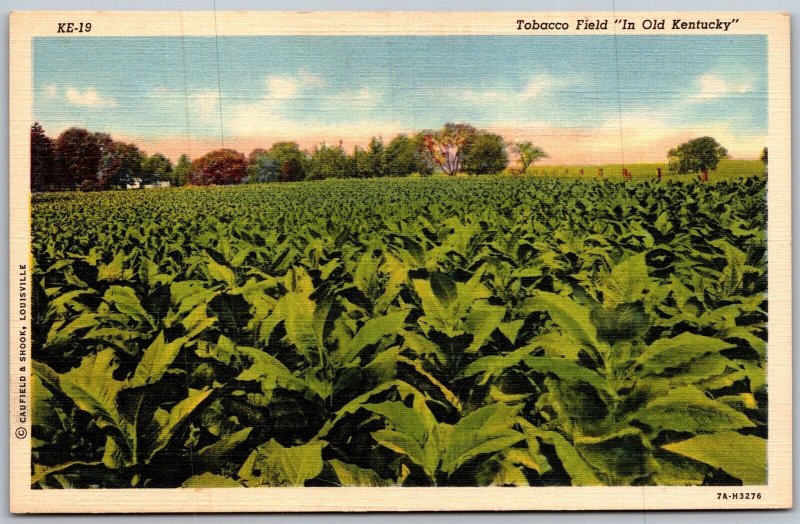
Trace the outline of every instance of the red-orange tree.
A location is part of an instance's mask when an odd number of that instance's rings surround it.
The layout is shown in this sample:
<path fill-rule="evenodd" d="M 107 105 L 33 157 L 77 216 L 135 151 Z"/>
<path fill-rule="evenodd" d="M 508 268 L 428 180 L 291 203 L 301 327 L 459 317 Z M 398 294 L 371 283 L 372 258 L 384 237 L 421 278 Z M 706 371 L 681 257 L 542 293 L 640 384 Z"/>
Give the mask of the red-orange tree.
<path fill-rule="evenodd" d="M 197 185 L 215 185 L 235 184 L 240 183 L 245 176 L 248 163 L 244 155 L 232 149 L 219 149 L 210 152 L 192 162 L 192 168 L 191 183 Z"/>

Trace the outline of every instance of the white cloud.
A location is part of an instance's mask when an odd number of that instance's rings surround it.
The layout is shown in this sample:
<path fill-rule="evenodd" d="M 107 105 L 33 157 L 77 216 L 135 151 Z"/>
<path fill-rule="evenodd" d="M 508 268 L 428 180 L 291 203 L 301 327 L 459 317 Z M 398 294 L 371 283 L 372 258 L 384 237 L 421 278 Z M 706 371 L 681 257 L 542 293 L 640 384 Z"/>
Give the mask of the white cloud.
<path fill-rule="evenodd" d="M 69 87 L 65 91 L 66 99 L 73 105 L 85 107 L 113 107 L 117 105 L 115 101 L 111 98 L 101 96 L 94 87 L 88 87 L 82 91 L 78 89 Z"/>
<path fill-rule="evenodd" d="M 235 134 L 245 136 L 263 133 L 282 133 L 288 136 L 303 133 L 314 133 L 324 131 L 339 133 L 346 131 L 349 126 L 355 129 L 364 129 L 354 122 L 341 127 L 322 123 L 318 117 L 312 120 L 306 120 L 311 107 L 316 108 L 322 121 L 326 120 L 324 114 L 348 115 L 353 121 L 358 120 L 365 115 L 358 113 L 376 106 L 383 98 L 383 92 L 367 86 L 341 90 L 337 92 L 329 89 L 329 85 L 324 78 L 305 70 L 301 70 L 293 75 L 278 75 L 268 76 L 265 80 L 266 89 L 262 96 L 248 101 L 239 101 L 224 108 L 226 127 Z M 301 98 L 309 101 L 302 109 L 293 106 L 289 102 Z M 297 119 L 290 116 L 298 111 L 304 113 L 303 118 Z M 363 122 L 368 125 L 374 122 Z M 375 126 L 379 131 L 381 126 Z"/>
<path fill-rule="evenodd" d="M 201 120 L 208 121 L 219 118 L 220 110 L 221 112 L 219 91 L 209 89 L 195 92 L 189 97 L 190 101 L 190 106 L 196 110 Z"/>
<path fill-rule="evenodd" d="M 549 91 L 553 83 L 549 75 L 540 75 L 529 80 L 522 92 L 519 96 L 525 101 L 538 98 Z"/>
<path fill-rule="evenodd" d="M 309 88 L 318 88 L 327 87 L 327 82 L 322 77 L 303 69 L 294 75 L 276 75 L 268 76 L 265 80 L 267 91 L 267 97 L 280 100 L 292 99 L 302 95 L 303 91 Z"/>
<path fill-rule="evenodd" d="M 738 94 L 743 94 L 753 91 L 752 84 L 746 82 L 736 83 L 729 80 L 719 75 L 708 73 L 697 78 L 696 82 L 699 89 L 699 92 L 691 97 L 692 100 L 711 100 Z"/>
<path fill-rule="evenodd" d="M 267 89 L 267 97 L 275 99 L 288 99 L 295 98 L 300 90 L 301 82 L 296 78 L 288 76 L 271 76 L 266 79 Z"/>
<path fill-rule="evenodd" d="M 521 89 L 502 88 L 485 90 L 465 89 L 450 91 L 450 93 L 460 100 L 472 103 L 485 103 L 489 102 L 512 103 L 523 102 L 541 98 L 549 94 L 558 85 L 549 74 L 542 74 L 530 78 Z"/>
<path fill-rule="evenodd" d="M 57 86 L 53 84 L 48 84 L 50 85 L 45 86 L 45 92 L 48 97 L 52 99 L 57 98 L 58 96 L 58 91 Z"/>

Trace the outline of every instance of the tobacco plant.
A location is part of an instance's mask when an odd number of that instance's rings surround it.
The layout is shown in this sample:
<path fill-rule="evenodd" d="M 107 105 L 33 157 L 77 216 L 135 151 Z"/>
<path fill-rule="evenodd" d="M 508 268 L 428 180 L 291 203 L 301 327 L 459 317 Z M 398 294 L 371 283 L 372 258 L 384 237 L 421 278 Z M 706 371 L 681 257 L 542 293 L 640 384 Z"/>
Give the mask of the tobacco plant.
<path fill-rule="evenodd" d="M 291 486 L 676 485 L 761 484 L 766 482 L 767 397 L 766 362 L 767 321 L 765 181 L 757 176 L 712 184 L 550 180 L 531 177 L 320 181 L 316 182 L 83 194 L 36 194 L 33 199 L 34 311 L 33 488 Z"/>

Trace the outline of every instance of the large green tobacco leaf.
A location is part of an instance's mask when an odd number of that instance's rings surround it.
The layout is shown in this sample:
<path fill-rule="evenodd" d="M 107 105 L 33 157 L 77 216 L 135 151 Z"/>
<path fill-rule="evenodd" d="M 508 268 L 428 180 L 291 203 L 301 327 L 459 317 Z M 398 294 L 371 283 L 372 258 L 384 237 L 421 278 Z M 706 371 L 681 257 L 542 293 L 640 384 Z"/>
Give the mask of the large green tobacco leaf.
<path fill-rule="evenodd" d="M 432 480 L 439 470 L 449 476 L 468 461 L 480 455 L 494 453 L 507 449 L 525 438 L 524 434 L 512 429 L 515 414 L 520 408 L 497 403 L 485 406 L 463 417 L 455 425 L 437 423 L 423 403 L 417 403 L 415 408 L 410 408 L 398 402 L 385 402 L 362 407 L 385 418 L 393 429 L 378 430 L 372 433 L 373 438 L 381 445 L 407 457 L 422 468 Z"/>
<path fill-rule="evenodd" d="M 260 486 L 302 486 L 305 482 L 318 476 L 323 470 L 322 450 L 326 443 L 321 441 L 313 441 L 302 445 L 290 447 L 284 447 L 274 440 L 270 441 L 257 447 L 240 468 L 238 475 L 249 487 Z"/>
<path fill-rule="evenodd" d="M 603 484 L 595 472 L 580 455 L 569 441 L 564 436 L 557 432 L 553 431 L 545 431 L 538 428 L 526 421 L 518 419 L 518 423 L 522 426 L 524 434 L 530 438 L 540 439 L 554 447 L 558 459 L 569 476 L 573 486 L 595 486 Z"/>
<path fill-rule="evenodd" d="M 709 467 L 680 455 L 660 450 L 654 450 L 652 458 L 653 464 L 652 480 L 658 485 L 681 486 L 698 486 L 702 484 L 708 472 Z"/>
<path fill-rule="evenodd" d="M 387 401 L 379 404 L 363 404 L 363 408 L 383 417 L 391 424 L 396 431 L 408 436 L 415 442 L 424 442 L 436 423 L 435 419 L 427 408 L 423 403 L 417 403 L 416 409 L 413 407 L 408 407 L 401 402 L 393 401 Z"/>
<path fill-rule="evenodd" d="M 537 345 L 532 344 L 516 350 L 504 355 L 491 355 L 477 359 L 468 365 L 462 373 L 463 377 L 470 377 L 479 374 L 483 374 L 484 378 L 480 382 L 482 385 L 488 378 L 501 375 L 514 366 L 520 363 L 534 351 L 538 349 Z"/>
<path fill-rule="evenodd" d="M 34 471 L 31 480 L 31 486 L 33 487 L 45 480 L 48 476 L 60 473 L 79 466 L 92 467 L 100 466 L 104 463 L 100 462 L 71 461 L 69 462 L 49 467 L 45 467 L 34 463 Z"/>
<path fill-rule="evenodd" d="M 619 432 L 599 437 L 577 437 L 574 442 L 575 448 L 586 461 L 597 471 L 601 472 L 605 478 L 605 484 L 618 485 L 626 485 L 637 479 L 645 476 L 648 470 L 647 465 L 650 454 L 650 445 L 638 429 L 629 428 Z"/>
<path fill-rule="evenodd" d="M 203 390 L 189 389 L 187 397 L 179 402 L 168 411 L 159 408 L 155 413 L 154 420 L 158 427 L 154 440 L 151 442 L 150 457 L 165 447 L 173 437 L 177 429 L 186 419 L 213 391 L 209 389 Z"/>
<path fill-rule="evenodd" d="M 460 419 L 447 434 L 444 453 L 441 460 L 441 470 L 447 474 L 451 474 L 468 461 L 482 454 L 494 453 L 510 447 L 524 439 L 524 434 L 511 428 L 519 407 L 496 403 L 481 408 Z"/>
<path fill-rule="evenodd" d="M 383 337 L 393 335 L 399 334 L 403 327 L 406 318 L 409 312 L 407 310 L 390 313 L 380 317 L 371 318 L 362 326 L 351 340 L 347 344 L 347 350 L 340 358 L 343 363 L 350 363 L 358 354 L 361 350 L 370 345 L 378 343 Z"/>
<path fill-rule="evenodd" d="M 445 310 L 449 309 L 452 304 L 456 301 L 458 297 L 456 283 L 446 275 L 437 272 L 430 275 L 430 288 L 435 297 Z"/>
<path fill-rule="evenodd" d="M 318 341 L 314 326 L 314 315 L 316 304 L 303 293 L 297 292 L 289 292 L 282 299 L 283 311 L 285 322 L 287 340 L 296 347 L 299 352 L 309 361 L 317 360 Z"/>
<path fill-rule="evenodd" d="M 216 474 L 207 472 L 193 476 L 183 482 L 182 487 L 187 488 L 241 488 L 243 485 L 239 482 L 231 478 Z"/>
<path fill-rule="evenodd" d="M 554 375 L 564 382 L 570 384 L 575 384 L 581 382 L 587 383 L 599 391 L 607 392 L 609 387 L 604 377 L 603 377 L 596 372 L 580 365 L 562 358 L 536 357 L 527 357 L 523 361 L 530 369 L 539 373 Z"/>
<path fill-rule="evenodd" d="M 424 413 L 425 427 L 431 427 L 436 422 L 435 418 L 428 408 L 424 405 L 424 395 L 418 390 L 406 382 L 399 380 L 391 380 L 382 383 L 371 390 L 356 397 L 343 406 L 336 412 L 334 417 L 327 421 L 317 434 L 317 438 L 321 439 L 327 436 L 330 431 L 346 417 L 355 413 L 365 405 L 374 397 L 381 395 L 389 391 L 396 391 L 402 399 L 413 397 L 414 405 L 418 413 Z"/>
<path fill-rule="evenodd" d="M 97 276 L 98 280 L 106 280 L 110 281 L 121 280 L 124 275 L 124 262 L 126 257 L 124 252 L 118 252 L 109 264 L 105 265 L 100 265 L 98 268 L 98 272 Z"/>
<path fill-rule="evenodd" d="M 213 280 L 225 283 L 230 288 L 234 288 L 236 285 L 236 278 L 233 270 L 217 262 L 209 256 L 207 262 L 207 267 L 209 274 Z"/>
<path fill-rule="evenodd" d="M 743 435 L 737 432 L 729 431 L 696 436 L 680 442 L 664 445 L 665 449 L 722 470 L 734 477 L 743 481 L 745 485 L 760 485 L 766 483 L 766 440 L 750 435 Z"/>
<path fill-rule="evenodd" d="M 477 484 L 481 486 L 487 485 L 502 486 L 528 486 L 529 482 L 524 472 L 525 468 L 534 471 L 540 475 L 550 472 L 551 468 L 546 458 L 540 454 L 538 440 L 530 438 L 529 443 L 535 442 L 535 449 L 508 448 L 485 461 L 478 467 L 475 479 Z"/>
<path fill-rule="evenodd" d="M 305 381 L 290 370 L 278 359 L 265 351 L 255 348 L 237 345 L 231 340 L 222 334 L 216 344 L 202 341 L 198 343 L 197 355 L 203 358 L 209 357 L 231 366 L 233 369 L 242 369 L 235 379 L 242 381 L 259 381 L 265 393 L 271 392 L 275 387 L 281 387 L 297 391 L 305 391 L 309 389 L 309 385 Z"/>
<path fill-rule="evenodd" d="M 120 412 L 117 403 L 117 395 L 128 385 L 124 382 L 116 380 L 113 375 L 118 366 L 113 350 L 105 349 L 96 354 L 85 357 L 80 366 L 60 375 L 59 384 L 61 391 L 73 400 L 77 407 L 95 417 L 101 427 L 111 426 L 117 429 L 128 444 L 132 444 L 135 430 Z"/>
<path fill-rule="evenodd" d="M 665 429 L 680 432 L 698 433 L 740 429 L 756 426 L 746 415 L 723 403 L 709 398 L 696 388 L 691 386 L 684 386 L 670 391 L 664 396 L 657 398 L 635 413 L 630 417 L 657 430 Z"/>
<path fill-rule="evenodd" d="M 47 347 L 54 347 L 71 341 L 79 331 L 97 326 L 99 322 L 98 315 L 91 313 L 86 313 L 78 316 L 70 321 L 58 321 L 53 324 L 47 336 L 46 343 Z"/>
<path fill-rule="evenodd" d="M 536 311 L 546 311 L 554 322 L 559 326 L 566 335 L 591 348 L 598 348 L 600 344 L 597 339 L 596 329 L 590 318 L 591 310 L 566 297 L 548 292 L 540 292 L 527 304 L 530 309 Z"/>
<path fill-rule="evenodd" d="M 375 471 L 367 469 L 335 459 L 326 462 L 332 469 L 337 479 L 340 486 L 357 487 L 376 487 L 387 486 L 392 484 L 391 480 L 381 478 Z"/>
<path fill-rule="evenodd" d="M 466 332 L 472 334 L 473 339 L 466 351 L 466 352 L 471 353 L 479 351 L 492 334 L 499 326 L 506 312 L 505 307 L 485 304 L 475 304 L 467 315 L 464 322 L 464 328 Z"/>
<path fill-rule="evenodd" d="M 668 339 L 659 339 L 648 346 L 638 358 L 637 362 L 648 373 L 660 374 L 669 368 L 676 368 L 704 355 L 711 353 L 716 353 L 735 346 L 729 343 L 710 337 L 689 333 L 683 333 L 675 337 Z"/>
<path fill-rule="evenodd" d="M 449 307 L 455 295 L 455 284 L 444 278 L 432 278 L 430 282 L 422 279 L 414 279 L 413 282 L 414 289 L 420 298 L 425 316 L 429 323 L 438 329 L 444 331 L 449 330 L 449 326 L 454 321 L 451 317 Z M 433 288 L 433 281 L 438 282 L 438 294 Z"/>
<path fill-rule="evenodd" d="M 186 338 L 179 338 L 169 343 L 165 343 L 164 334 L 162 331 L 144 352 L 141 360 L 137 366 L 133 376 L 128 387 L 136 387 L 157 382 L 161 379 L 173 362 L 182 347 L 186 342 Z"/>
<path fill-rule="evenodd" d="M 128 287 L 122 286 L 111 286 L 106 292 L 103 298 L 108 303 L 116 308 L 119 312 L 124 314 L 142 324 L 146 323 L 152 326 L 152 321 L 148 313 L 142 305 L 134 290 Z"/>
<path fill-rule="evenodd" d="M 438 447 L 434 441 L 425 441 L 421 442 L 416 440 L 410 435 L 393 430 L 385 429 L 372 432 L 372 436 L 378 444 L 399 454 L 407 456 L 410 460 L 422 468 L 429 477 L 433 478 L 440 460 Z"/>
<path fill-rule="evenodd" d="M 467 327 L 479 345 L 489 336 L 496 326 L 495 323 L 499 310 L 479 302 L 490 297 L 489 291 L 480 281 L 485 271 L 485 266 L 477 270 L 467 282 L 457 282 L 442 273 L 432 273 L 428 279 L 412 279 L 413 288 L 421 300 L 425 323 L 429 326 L 451 337 L 462 334 Z M 470 309 L 483 308 L 483 314 L 476 312 L 472 317 L 468 317 Z"/>
<path fill-rule="evenodd" d="M 248 437 L 254 428 L 248 427 L 233 433 L 222 438 L 218 441 L 202 448 L 197 452 L 197 459 L 198 463 L 207 468 L 217 468 L 222 466 L 227 455 L 243 443 Z"/>
<path fill-rule="evenodd" d="M 642 253 L 628 257 L 612 268 L 610 272 L 605 278 L 604 282 L 600 289 L 603 293 L 604 303 L 606 307 L 614 307 L 621 304 L 629 303 L 639 300 L 650 285 L 650 280 L 645 255 Z"/>

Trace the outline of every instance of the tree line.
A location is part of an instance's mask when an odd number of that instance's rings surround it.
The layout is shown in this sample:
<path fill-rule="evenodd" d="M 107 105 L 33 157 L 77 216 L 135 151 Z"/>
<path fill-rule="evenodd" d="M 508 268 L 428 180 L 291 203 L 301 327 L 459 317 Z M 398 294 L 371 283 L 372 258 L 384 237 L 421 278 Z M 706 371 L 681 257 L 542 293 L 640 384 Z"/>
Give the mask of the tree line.
<path fill-rule="evenodd" d="M 509 166 L 509 151 L 518 156 L 519 171 L 524 172 L 536 161 L 547 156 L 542 149 L 528 142 L 506 143 L 502 136 L 462 123 L 448 123 L 439 129 L 399 135 L 386 142 L 380 137 L 373 137 L 366 147 L 355 146 L 351 152 L 346 152 L 341 142 L 337 145 L 319 144 L 310 151 L 301 149 L 298 143 L 292 141 L 276 142 L 268 148 L 256 148 L 247 155 L 230 148 L 216 149 L 192 160 L 185 154 L 174 164 L 162 153 L 148 155 L 135 144 L 114 140 L 110 135 L 76 127 L 65 130 L 56 138 L 49 137 L 39 123 L 34 123 L 31 129 L 31 190 L 36 191 L 100 190 L 125 188 L 137 181 L 143 185 L 166 180 L 173 186 L 196 185 L 216 185 L 263 182 L 286 182 L 332 178 L 364 178 L 412 175 L 428 176 L 437 171 L 450 175 L 465 173 L 478 175 L 502 172 Z"/>
<path fill-rule="evenodd" d="M 53 191 L 117 189 L 166 181 L 173 186 L 196 185 L 219 185 L 266 182 L 287 182 L 333 178 L 403 177 L 413 174 L 428 176 L 437 171 L 452 176 L 461 173 L 480 175 L 503 172 L 509 166 L 509 153 L 516 155 L 517 173 L 524 173 L 537 161 L 548 156 L 543 149 L 526 140 L 508 144 L 502 136 L 462 123 L 448 123 L 439 129 L 397 135 L 387 143 L 380 137 L 373 137 L 366 147 L 356 146 L 348 153 L 342 145 L 317 144 L 311 151 L 302 150 L 296 141 L 275 142 L 268 148 L 256 148 L 247 155 L 230 148 L 213 150 L 193 160 L 184 153 L 174 164 L 162 153 L 148 155 L 136 145 L 115 140 L 110 135 L 75 127 L 65 130 L 56 138 L 49 138 L 39 123 L 34 123 L 31 129 L 31 191 Z M 699 173 L 701 180 L 708 181 L 708 170 L 715 170 L 719 161 L 727 156 L 727 151 L 714 138 L 705 136 L 688 141 L 668 151 L 669 171 L 676 174 Z M 766 167 L 767 154 L 765 149 L 761 158 Z"/>

